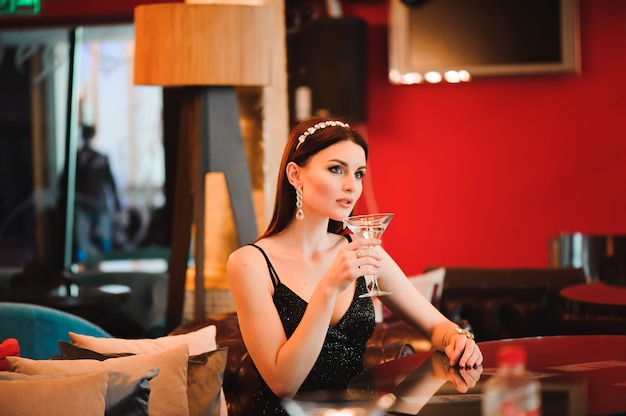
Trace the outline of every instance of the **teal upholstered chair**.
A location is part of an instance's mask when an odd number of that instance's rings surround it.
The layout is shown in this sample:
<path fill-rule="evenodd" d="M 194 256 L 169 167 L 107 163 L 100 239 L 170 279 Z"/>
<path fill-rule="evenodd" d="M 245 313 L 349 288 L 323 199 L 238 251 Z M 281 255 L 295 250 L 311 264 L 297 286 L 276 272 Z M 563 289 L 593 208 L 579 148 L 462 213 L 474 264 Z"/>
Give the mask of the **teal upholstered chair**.
<path fill-rule="evenodd" d="M 111 337 L 111 335 L 96 325 L 78 316 L 65 312 L 37 305 L 18 303 L 0 302 L 0 341 L 9 338 L 17 338 L 20 348 L 20 356 L 33 359 L 48 359 L 60 355 L 58 343 L 62 341 L 70 342 L 68 332 L 72 332 L 101 337 Z"/>

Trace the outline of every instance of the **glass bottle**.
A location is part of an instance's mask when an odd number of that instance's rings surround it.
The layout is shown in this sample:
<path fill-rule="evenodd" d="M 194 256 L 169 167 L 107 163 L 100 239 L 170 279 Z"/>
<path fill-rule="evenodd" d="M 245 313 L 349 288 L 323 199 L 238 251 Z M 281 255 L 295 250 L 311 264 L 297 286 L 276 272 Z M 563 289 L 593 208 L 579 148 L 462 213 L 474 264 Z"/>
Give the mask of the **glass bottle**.
<path fill-rule="evenodd" d="M 520 346 L 506 346 L 499 349 L 497 357 L 498 369 L 495 375 L 485 381 L 483 389 L 482 406 L 482 416 L 536 416 L 541 415 L 541 389 L 539 381 L 531 377 L 526 371 L 526 351 Z"/>

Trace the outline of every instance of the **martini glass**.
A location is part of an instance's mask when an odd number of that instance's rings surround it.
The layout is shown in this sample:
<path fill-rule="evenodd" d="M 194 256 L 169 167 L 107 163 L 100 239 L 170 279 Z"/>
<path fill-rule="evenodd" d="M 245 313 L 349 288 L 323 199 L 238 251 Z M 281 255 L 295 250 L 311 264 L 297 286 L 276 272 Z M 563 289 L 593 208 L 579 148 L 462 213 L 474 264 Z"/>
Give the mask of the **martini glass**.
<path fill-rule="evenodd" d="M 394 214 L 392 213 L 377 213 L 375 214 L 368 214 L 348 217 L 343 222 L 358 238 L 373 238 L 380 239 L 386 229 Z M 379 289 L 376 273 L 371 273 L 370 267 L 370 273 L 365 275 L 366 280 L 368 277 L 372 283 L 368 286 L 368 293 L 359 296 L 361 297 L 368 297 L 388 295 L 392 292 L 383 291 Z M 370 250 L 375 249 L 371 245 Z"/>

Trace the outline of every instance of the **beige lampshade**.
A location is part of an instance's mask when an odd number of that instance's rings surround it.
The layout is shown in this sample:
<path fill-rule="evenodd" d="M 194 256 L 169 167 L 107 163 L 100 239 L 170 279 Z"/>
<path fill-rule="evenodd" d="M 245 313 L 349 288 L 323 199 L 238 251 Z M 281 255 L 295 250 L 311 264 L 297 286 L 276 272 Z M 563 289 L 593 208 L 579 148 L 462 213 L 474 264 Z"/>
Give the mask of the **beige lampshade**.
<path fill-rule="evenodd" d="M 274 13 L 270 5 L 159 3 L 142 5 L 135 8 L 135 47 L 134 80 L 136 85 L 183 86 L 262 86 L 271 84 L 272 41 L 273 37 Z"/>

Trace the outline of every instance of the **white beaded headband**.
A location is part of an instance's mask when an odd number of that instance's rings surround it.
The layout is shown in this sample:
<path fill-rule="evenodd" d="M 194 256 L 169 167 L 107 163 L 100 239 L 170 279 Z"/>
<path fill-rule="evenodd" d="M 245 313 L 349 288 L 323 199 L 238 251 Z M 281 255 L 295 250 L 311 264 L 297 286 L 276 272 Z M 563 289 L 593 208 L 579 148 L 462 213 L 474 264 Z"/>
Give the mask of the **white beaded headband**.
<path fill-rule="evenodd" d="M 331 126 L 340 126 L 346 128 L 351 127 L 346 123 L 339 121 L 326 121 L 318 123 L 313 126 L 308 128 L 303 134 L 298 137 L 298 143 L 296 146 L 296 151 L 302 143 L 304 143 L 307 137 L 313 134 L 317 131 Z"/>

